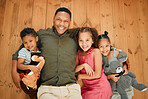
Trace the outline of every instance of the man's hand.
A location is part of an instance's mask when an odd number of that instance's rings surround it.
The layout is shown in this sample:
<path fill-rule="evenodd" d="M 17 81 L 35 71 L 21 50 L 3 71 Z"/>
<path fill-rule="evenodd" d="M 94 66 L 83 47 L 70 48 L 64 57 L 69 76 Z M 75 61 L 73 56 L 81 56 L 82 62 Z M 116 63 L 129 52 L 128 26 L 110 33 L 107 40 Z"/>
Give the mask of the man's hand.
<path fill-rule="evenodd" d="M 20 89 L 21 91 L 21 87 L 20 82 L 21 80 L 19 76 L 19 73 L 15 72 L 17 73 L 13 72 L 12 73 L 12 79 L 16 87 Z"/>
<path fill-rule="evenodd" d="M 21 91 L 21 87 L 20 82 L 21 80 L 19 76 L 19 73 L 17 73 L 17 60 L 12 60 L 12 66 L 11 73 L 12 79 L 16 87 L 20 89 Z"/>

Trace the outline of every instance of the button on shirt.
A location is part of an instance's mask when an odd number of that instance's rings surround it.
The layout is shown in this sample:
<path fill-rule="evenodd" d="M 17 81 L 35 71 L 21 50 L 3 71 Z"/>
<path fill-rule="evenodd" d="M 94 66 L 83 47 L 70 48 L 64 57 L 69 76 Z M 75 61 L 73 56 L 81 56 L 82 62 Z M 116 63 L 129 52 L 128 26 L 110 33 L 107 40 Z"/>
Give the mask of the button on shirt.
<path fill-rule="evenodd" d="M 47 85 L 60 86 L 68 84 L 75 83 L 76 81 L 75 75 L 76 57 L 76 43 L 73 39 L 69 37 L 70 35 L 71 34 L 67 31 L 61 35 L 59 36 L 55 29 L 54 30 L 54 26 L 51 30 L 50 28 L 44 30 L 42 29 L 37 32 L 41 41 L 41 48 L 42 54 L 45 58 L 45 64 L 41 71 L 41 85 Z"/>

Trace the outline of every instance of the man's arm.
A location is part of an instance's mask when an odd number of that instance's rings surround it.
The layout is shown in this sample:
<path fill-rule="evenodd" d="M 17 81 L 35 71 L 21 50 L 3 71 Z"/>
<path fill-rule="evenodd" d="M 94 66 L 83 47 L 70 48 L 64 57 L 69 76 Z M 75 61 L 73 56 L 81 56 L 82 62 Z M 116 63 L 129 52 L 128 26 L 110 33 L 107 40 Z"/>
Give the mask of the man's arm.
<path fill-rule="evenodd" d="M 12 56 L 12 60 L 18 60 L 18 52 L 24 47 L 23 43 L 19 48 Z"/>
<path fill-rule="evenodd" d="M 20 80 L 19 73 L 17 71 L 17 60 L 12 60 L 12 66 L 11 73 L 12 79 L 14 83 L 17 88 L 21 89 L 20 83 L 21 79 Z"/>
<path fill-rule="evenodd" d="M 19 49 L 15 52 L 16 53 L 12 55 L 12 66 L 11 73 L 12 79 L 14 83 L 17 88 L 21 89 L 20 83 L 21 79 L 20 80 L 19 73 L 17 71 L 17 65 L 18 61 L 17 63 L 18 58 L 16 57 L 18 57 L 18 53 L 21 48 L 23 48 L 23 44 L 22 44 Z"/>

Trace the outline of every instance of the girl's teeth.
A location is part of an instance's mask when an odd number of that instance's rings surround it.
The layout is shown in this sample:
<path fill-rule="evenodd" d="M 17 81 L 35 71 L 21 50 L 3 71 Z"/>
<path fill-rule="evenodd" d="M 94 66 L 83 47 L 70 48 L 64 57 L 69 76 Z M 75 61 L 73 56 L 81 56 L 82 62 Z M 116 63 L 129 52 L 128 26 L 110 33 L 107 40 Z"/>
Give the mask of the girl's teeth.
<path fill-rule="evenodd" d="M 64 27 L 59 27 L 59 29 L 64 29 Z"/>
<path fill-rule="evenodd" d="M 87 48 L 87 46 L 83 46 L 83 48 Z"/>

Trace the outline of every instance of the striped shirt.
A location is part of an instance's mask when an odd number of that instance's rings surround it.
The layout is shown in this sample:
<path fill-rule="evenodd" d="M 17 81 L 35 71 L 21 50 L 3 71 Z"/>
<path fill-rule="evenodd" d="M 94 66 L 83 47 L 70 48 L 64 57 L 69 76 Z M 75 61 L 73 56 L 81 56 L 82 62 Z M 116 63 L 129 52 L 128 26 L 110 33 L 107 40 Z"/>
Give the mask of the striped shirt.
<path fill-rule="evenodd" d="M 18 58 L 22 58 L 25 59 L 24 65 L 26 65 L 30 64 L 31 60 L 31 52 L 35 52 L 34 51 L 30 51 L 25 48 L 22 48 L 18 53 Z M 39 52 L 41 51 L 36 51 Z"/>
<path fill-rule="evenodd" d="M 31 51 L 27 50 L 26 48 L 22 48 L 18 53 L 18 58 L 22 58 L 25 59 L 24 65 L 25 63 L 25 65 L 30 64 L 31 60 Z"/>

